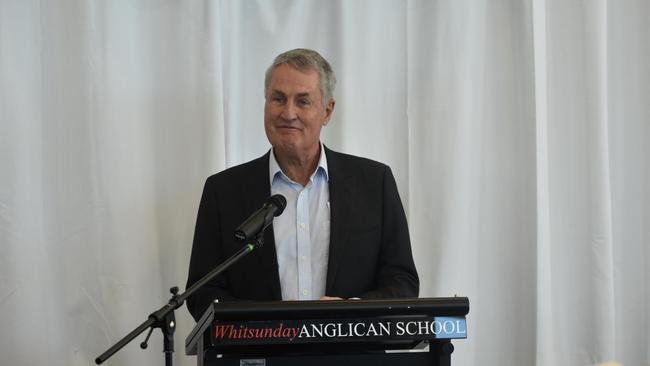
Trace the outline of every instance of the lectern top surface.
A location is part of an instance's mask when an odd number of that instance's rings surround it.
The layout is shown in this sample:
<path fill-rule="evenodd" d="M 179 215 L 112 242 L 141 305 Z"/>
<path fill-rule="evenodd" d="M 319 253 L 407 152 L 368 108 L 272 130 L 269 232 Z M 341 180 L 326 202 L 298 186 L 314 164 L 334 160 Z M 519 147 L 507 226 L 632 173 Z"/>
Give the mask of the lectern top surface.
<path fill-rule="evenodd" d="M 250 302 L 215 302 L 212 307 L 213 315 L 219 319 L 244 319 L 251 320 L 274 319 L 297 319 L 327 317 L 392 316 L 407 315 L 456 316 L 465 316 L 469 311 L 469 300 L 465 297 L 448 297 L 442 298 L 392 299 L 370 300 L 296 301 Z"/>

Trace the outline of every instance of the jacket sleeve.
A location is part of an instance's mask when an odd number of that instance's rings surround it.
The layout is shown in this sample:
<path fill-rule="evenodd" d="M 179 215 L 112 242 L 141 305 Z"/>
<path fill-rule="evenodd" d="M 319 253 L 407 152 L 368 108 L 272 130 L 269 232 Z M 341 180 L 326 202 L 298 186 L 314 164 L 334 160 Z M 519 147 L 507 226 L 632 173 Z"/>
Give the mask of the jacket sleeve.
<path fill-rule="evenodd" d="M 219 213 L 216 194 L 216 184 L 212 176 L 206 181 L 200 202 L 195 229 L 192 251 L 186 288 L 188 288 L 199 280 L 223 261 L 224 257 Z M 206 309 L 215 299 L 226 300 L 234 298 L 228 290 L 227 278 L 222 274 L 209 282 L 187 299 L 187 307 L 194 319 L 198 320 Z"/>

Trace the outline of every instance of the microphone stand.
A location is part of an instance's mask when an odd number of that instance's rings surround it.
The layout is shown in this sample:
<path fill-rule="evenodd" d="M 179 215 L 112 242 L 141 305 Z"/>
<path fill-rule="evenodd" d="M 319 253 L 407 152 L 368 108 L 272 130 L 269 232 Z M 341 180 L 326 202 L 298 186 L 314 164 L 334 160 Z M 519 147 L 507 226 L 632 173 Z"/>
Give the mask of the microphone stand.
<path fill-rule="evenodd" d="M 97 365 L 101 364 L 143 332 L 148 328 L 150 328 L 144 342 L 140 343 L 141 349 L 146 349 L 148 340 L 154 329 L 159 328 L 163 334 L 163 351 L 165 354 L 165 366 L 172 366 L 173 361 L 172 358 L 174 350 L 174 334 L 176 327 L 174 310 L 182 306 L 186 299 L 207 283 L 257 248 L 263 245 L 262 231 L 255 238 L 252 242 L 247 244 L 236 253 L 203 277 L 189 288 L 182 294 L 178 295 L 179 288 L 175 286 L 170 289 L 172 296 L 168 303 L 148 316 L 148 319 L 107 350 L 101 355 L 94 360 Z"/>

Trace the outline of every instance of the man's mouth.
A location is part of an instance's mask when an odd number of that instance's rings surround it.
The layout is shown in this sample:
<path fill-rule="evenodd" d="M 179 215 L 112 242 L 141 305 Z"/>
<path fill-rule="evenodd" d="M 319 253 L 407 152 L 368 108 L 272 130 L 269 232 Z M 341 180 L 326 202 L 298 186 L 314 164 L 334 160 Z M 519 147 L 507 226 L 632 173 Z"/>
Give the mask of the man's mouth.
<path fill-rule="evenodd" d="M 280 125 L 276 127 L 279 129 L 288 130 L 301 130 L 298 127 L 289 125 Z"/>

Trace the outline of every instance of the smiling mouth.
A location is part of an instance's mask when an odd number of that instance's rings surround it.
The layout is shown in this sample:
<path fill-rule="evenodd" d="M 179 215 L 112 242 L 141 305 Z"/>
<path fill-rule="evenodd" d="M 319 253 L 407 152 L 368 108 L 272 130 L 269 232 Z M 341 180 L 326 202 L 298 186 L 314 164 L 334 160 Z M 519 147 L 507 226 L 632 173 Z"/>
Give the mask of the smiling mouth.
<path fill-rule="evenodd" d="M 282 126 L 277 126 L 278 129 L 289 130 L 299 130 L 299 128 L 292 126 L 288 126 L 280 125 Z"/>

